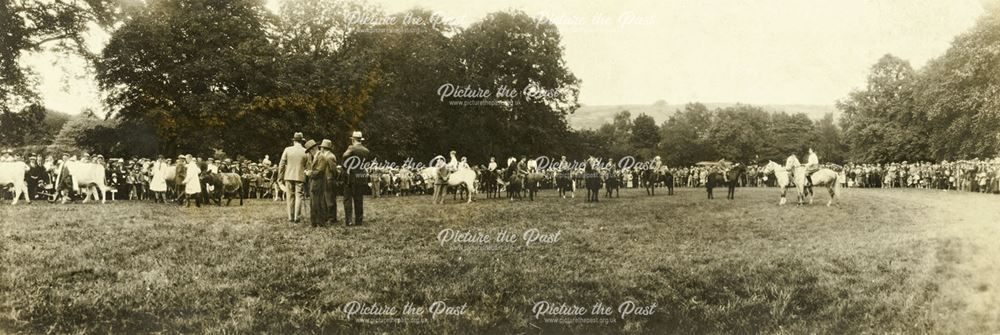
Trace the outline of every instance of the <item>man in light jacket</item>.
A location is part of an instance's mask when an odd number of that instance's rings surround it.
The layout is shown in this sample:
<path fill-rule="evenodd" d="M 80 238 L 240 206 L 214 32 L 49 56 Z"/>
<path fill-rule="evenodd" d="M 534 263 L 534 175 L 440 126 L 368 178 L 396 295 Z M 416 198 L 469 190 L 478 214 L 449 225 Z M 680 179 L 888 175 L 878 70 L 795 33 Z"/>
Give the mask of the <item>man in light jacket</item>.
<path fill-rule="evenodd" d="M 287 200 L 287 213 L 289 222 L 297 223 L 301 221 L 301 215 L 304 194 L 303 183 L 306 177 L 305 172 L 311 161 L 303 145 L 304 137 L 301 132 L 296 132 L 293 136 L 293 144 L 285 148 L 282 154 L 278 169 L 281 174 L 288 193 Z"/>

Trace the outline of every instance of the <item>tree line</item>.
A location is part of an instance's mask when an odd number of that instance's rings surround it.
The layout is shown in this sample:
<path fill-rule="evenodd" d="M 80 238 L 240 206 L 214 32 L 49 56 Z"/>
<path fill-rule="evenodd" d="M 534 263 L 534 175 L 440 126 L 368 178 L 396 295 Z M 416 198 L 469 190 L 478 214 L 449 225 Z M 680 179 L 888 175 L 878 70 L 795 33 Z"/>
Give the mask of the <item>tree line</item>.
<path fill-rule="evenodd" d="M 690 103 L 676 112 L 659 126 L 651 116 L 643 114 L 633 117 L 629 111 L 621 111 L 609 122 L 596 129 L 580 131 L 585 143 L 604 143 L 608 145 L 595 145 L 589 150 L 603 157 L 613 158 L 629 155 L 642 159 L 650 159 L 658 155 L 669 165 L 689 165 L 702 161 L 716 161 L 720 159 L 746 163 L 760 163 L 769 160 L 782 161 L 791 154 L 802 156 L 810 147 L 823 155 L 823 160 L 840 163 L 845 160 L 845 148 L 840 130 L 834 120 L 833 114 L 826 114 L 822 119 L 813 121 L 804 113 L 788 114 L 784 112 L 767 111 L 760 107 L 749 105 L 738 105 L 710 110 L 702 103 Z"/>

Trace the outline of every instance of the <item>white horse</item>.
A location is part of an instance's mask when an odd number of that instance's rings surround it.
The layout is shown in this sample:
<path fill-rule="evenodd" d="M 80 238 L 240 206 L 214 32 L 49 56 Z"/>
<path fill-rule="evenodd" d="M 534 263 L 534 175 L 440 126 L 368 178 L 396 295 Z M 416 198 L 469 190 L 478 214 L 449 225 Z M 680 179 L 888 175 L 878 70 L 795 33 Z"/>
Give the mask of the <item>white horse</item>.
<path fill-rule="evenodd" d="M 12 185 L 11 191 L 12 191 L 14 195 L 12 205 L 16 205 L 23 194 L 23 196 L 26 202 L 30 204 L 31 202 L 25 180 L 25 174 L 29 167 L 23 162 L 2 162 L 0 165 L 0 189 L 4 188 L 8 185 Z"/>
<path fill-rule="evenodd" d="M 105 183 L 105 167 L 97 163 L 71 162 L 66 162 L 58 172 L 55 183 L 57 191 L 68 191 L 74 188 L 85 189 L 86 196 L 83 201 L 85 204 L 89 199 L 95 188 L 98 192 L 99 198 L 102 204 L 106 202 L 106 193 L 109 188 Z M 62 203 L 65 204 L 68 200 L 68 194 L 63 194 L 63 198 Z M 64 185 L 68 182 L 69 185 Z"/>
<path fill-rule="evenodd" d="M 474 170 L 467 168 L 462 168 L 450 173 L 447 178 L 447 185 L 453 187 L 464 187 L 466 190 L 468 195 L 468 199 L 467 203 L 471 203 L 473 199 L 473 195 L 476 191 L 476 173 Z M 438 167 L 428 167 L 420 171 L 420 174 L 428 184 L 432 185 L 436 182 L 438 174 Z"/>
<path fill-rule="evenodd" d="M 811 205 L 815 196 L 812 190 L 812 186 L 826 186 L 830 195 L 830 199 L 827 204 L 828 207 L 839 197 L 841 190 L 840 182 L 841 178 L 839 173 L 829 168 L 822 168 L 811 174 L 811 184 L 807 185 L 807 193 L 809 197 L 809 202 Z"/>
<path fill-rule="evenodd" d="M 785 167 L 773 161 L 769 160 L 763 172 L 764 176 L 773 172 L 775 175 L 777 180 L 777 184 L 781 191 L 781 197 L 778 205 L 784 205 L 786 202 L 786 192 L 790 181 L 789 178 L 789 172 L 785 168 Z"/>

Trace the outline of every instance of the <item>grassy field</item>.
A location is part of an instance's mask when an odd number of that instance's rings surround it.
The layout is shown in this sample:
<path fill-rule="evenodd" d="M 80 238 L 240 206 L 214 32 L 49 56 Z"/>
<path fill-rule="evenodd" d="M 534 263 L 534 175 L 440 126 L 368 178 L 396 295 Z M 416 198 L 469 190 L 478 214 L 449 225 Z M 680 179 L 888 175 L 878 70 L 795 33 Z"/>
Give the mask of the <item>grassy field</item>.
<path fill-rule="evenodd" d="M 631 190 L 596 204 L 584 203 L 580 191 L 576 199 L 562 199 L 545 190 L 536 202 L 479 199 L 471 204 L 430 205 L 430 196 L 366 199 L 366 226 L 315 229 L 286 223 L 281 203 L 250 200 L 246 206 L 194 208 L 138 203 L 0 206 L 0 332 L 21 333 L 491 333 L 779 333 L 919 333 L 992 334 L 1000 331 L 1000 196 L 914 190 L 846 190 L 840 206 L 777 206 L 776 189 L 740 189 L 735 200 L 706 200 L 702 189 L 679 189 L 677 195 L 649 197 Z M 453 313 L 380 316 L 349 315 L 343 309 L 350 301 L 378 307 L 429 306 L 440 301 Z M 538 301 L 587 307 L 602 303 L 616 310 L 609 315 L 537 316 L 532 309 Z M 517 236 L 516 242 L 475 243 L 437 240 L 443 229 L 496 236 L 505 231 Z M 646 315 L 619 316 L 617 306 L 628 300 L 639 306 L 657 305 Z M 525 245 L 522 233 L 533 229 L 549 235 L 549 241 Z"/>

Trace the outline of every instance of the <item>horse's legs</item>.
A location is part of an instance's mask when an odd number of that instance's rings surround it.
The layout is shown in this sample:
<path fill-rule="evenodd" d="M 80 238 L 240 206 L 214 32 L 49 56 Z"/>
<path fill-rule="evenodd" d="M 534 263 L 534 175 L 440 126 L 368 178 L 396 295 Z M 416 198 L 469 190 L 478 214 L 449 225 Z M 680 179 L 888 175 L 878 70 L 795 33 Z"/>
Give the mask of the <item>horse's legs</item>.
<path fill-rule="evenodd" d="M 468 199 L 467 203 L 471 203 L 472 202 L 473 192 L 473 185 L 467 184 L 465 184 L 466 188 L 467 196 L 468 194 Z"/>
<path fill-rule="evenodd" d="M 827 204 L 828 208 L 833 203 L 835 196 L 835 192 L 834 187 L 830 186 L 828 189 L 830 196 L 830 198 Z"/>
<path fill-rule="evenodd" d="M 15 184 L 12 188 L 13 198 L 11 205 L 16 205 L 20 197 L 21 189 L 16 185 Z"/>

